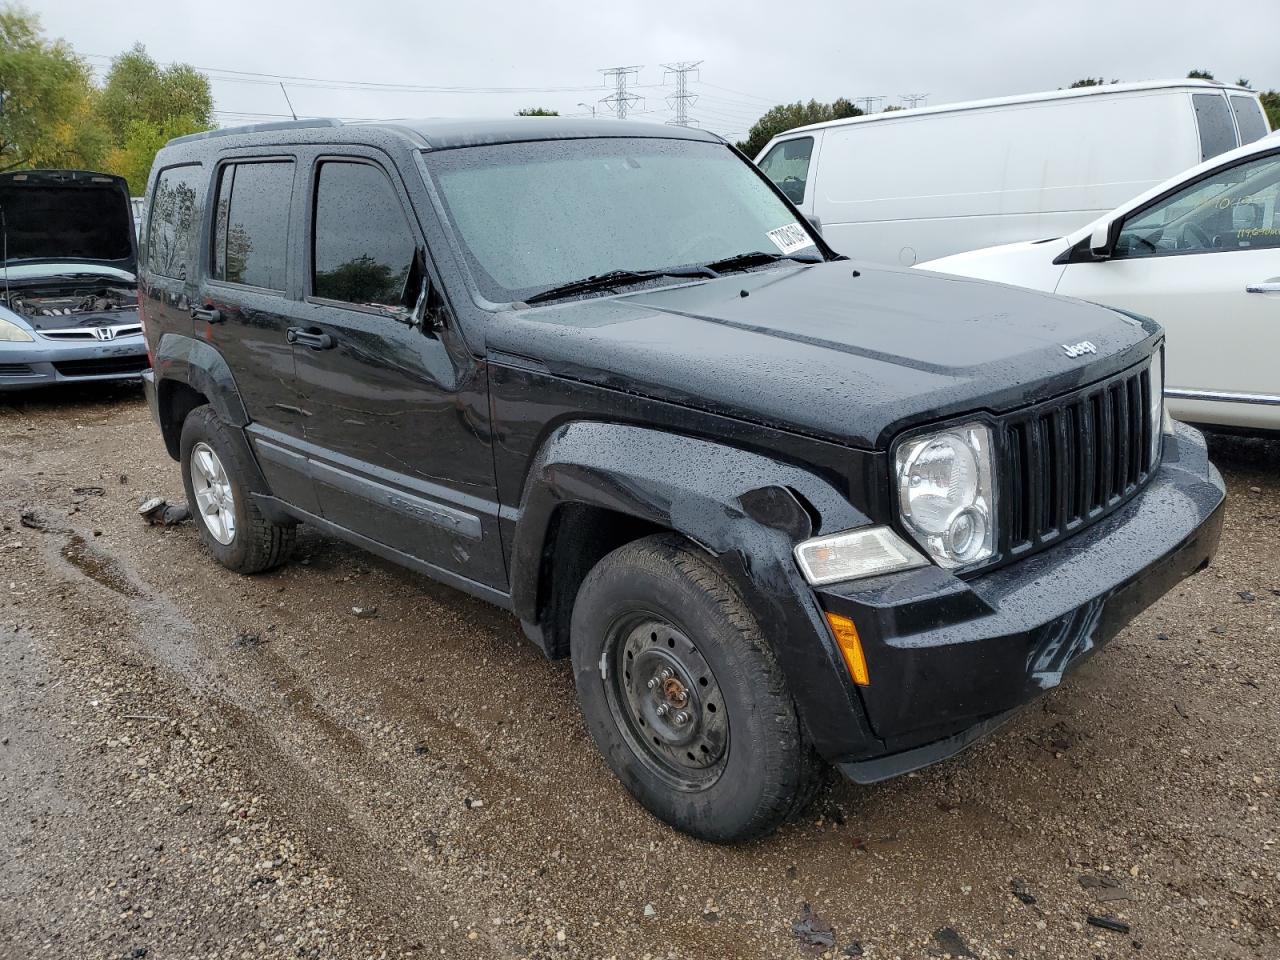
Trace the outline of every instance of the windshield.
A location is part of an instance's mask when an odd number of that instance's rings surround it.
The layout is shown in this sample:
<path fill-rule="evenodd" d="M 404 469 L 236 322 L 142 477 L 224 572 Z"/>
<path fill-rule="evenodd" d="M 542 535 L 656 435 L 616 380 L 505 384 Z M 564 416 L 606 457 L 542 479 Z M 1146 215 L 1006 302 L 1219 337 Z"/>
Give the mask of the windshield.
<path fill-rule="evenodd" d="M 601 138 L 494 145 L 427 153 L 423 158 L 442 198 L 480 294 L 493 303 L 520 301 L 554 287 L 616 271 L 657 271 L 711 263 L 751 252 L 821 257 L 809 231 L 750 166 L 723 144 L 658 138 Z"/>

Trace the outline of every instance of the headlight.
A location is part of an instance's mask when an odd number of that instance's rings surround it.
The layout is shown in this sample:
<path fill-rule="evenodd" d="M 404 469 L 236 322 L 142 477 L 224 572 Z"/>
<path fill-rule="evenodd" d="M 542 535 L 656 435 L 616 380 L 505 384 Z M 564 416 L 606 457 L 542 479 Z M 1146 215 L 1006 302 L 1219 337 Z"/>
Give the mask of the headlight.
<path fill-rule="evenodd" d="M 913 438 L 900 444 L 895 455 L 895 469 L 902 521 L 920 545 L 941 567 L 952 568 L 971 565 L 989 558 L 994 550 L 995 491 L 991 433 L 986 425 L 975 422 L 952 427 L 935 434 Z"/>
<path fill-rule="evenodd" d="M 1153 355 L 1149 369 L 1150 408 L 1149 412 L 1150 420 L 1151 448 L 1149 455 L 1149 463 L 1154 468 L 1160 457 L 1162 446 L 1162 433 L 1172 432 L 1172 423 L 1165 413 L 1163 393 L 1163 365 L 1164 351 L 1163 347 Z"/>
<path fill-rule="evenodd" d="M 13 322 L 0 317 L 0 342 L 33 342 L 34 339 L 31 334 Z"/>
<path fill-rule="evenodd" d="M 816 538 L 802 542 L 794 549 L 795 557 L 808 583 L 818 585 L 872 576 L 927 565 L 928 561 L 888 527 L 879 526 L 860 529 Z"/>

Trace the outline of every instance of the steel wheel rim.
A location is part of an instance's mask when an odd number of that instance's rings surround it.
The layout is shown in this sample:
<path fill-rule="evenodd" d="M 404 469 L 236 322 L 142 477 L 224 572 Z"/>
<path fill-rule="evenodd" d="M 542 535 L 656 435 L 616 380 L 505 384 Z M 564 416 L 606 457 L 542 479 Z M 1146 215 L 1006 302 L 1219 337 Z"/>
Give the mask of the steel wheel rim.
<path fill-rule="evenodd" d="M 727 762 L 729 747 L 729 720 L 717 679 L 695 643 L 677 627 L 659 616 L 640 614 L 616 621 L 606 639 L 604 661 L 610 668 L 605 684 L 612 715 L 632 751 L 654 774 L 676 789 L 693 792 L 708 789 L 718 780 Z"/>
<path fill-rule="evenodd" d="M 221 460 L 209 445 L 199 441 L 190 452 L 190 475 L 198 514 L 208 533 L 221 545 L 232 544 L 236 534 L 235 501 L 230 481 Z"/>

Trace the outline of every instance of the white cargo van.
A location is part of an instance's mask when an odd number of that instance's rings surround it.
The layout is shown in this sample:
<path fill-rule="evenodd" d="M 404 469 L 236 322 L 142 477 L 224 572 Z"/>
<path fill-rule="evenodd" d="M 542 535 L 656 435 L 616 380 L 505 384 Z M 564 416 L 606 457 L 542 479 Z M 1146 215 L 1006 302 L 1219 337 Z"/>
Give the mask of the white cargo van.
<path fill-rule="evenodd" d="M 855 258 L 906 265 L 981 247 L 1066 234 L 1169 177 L 1218 154 L 1268 134 L 1269 126 L 1256 92 L 1240 87 L 1194 79 L 1106 85 L 876 114 L 796 128 L 774 138 L 757 157 L 757 164 L 822 230 L 826 239 L 839 251 Z"/>

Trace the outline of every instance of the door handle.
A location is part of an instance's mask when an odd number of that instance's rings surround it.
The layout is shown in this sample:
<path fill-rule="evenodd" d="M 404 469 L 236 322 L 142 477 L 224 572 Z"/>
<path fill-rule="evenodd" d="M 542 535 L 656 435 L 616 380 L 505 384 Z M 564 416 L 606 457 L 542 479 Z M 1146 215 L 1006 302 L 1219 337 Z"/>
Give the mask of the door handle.
<path fill-rule="evenodd" d="M 213 324 L 221 323 L 224 319 L 219 309 L 213 308 L 193 307 L 190 312 L 193 320 L 202 320 L 208 323 Z"/>
<path fill-rule="evenodd" d="M 286 329 L 286 340 L 291 344 L 303 345 L 315 350 L 328 349 L 334 347 L 336 343 L 335 338 L 331 335 L 314 329 L 306 330 L 296 327 L 291 327 Z"/>
<path fill-rule="evenodd" d="M 1246 285 L 1246 292 L 1251 293 L 1280 293 L 1280 278 L 1274 278 L 1263 282 L 1251 283 Z"/>

